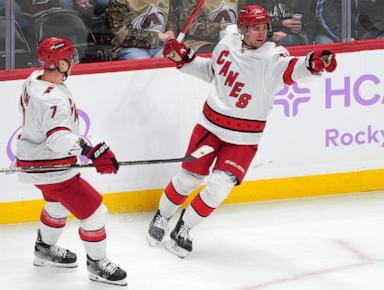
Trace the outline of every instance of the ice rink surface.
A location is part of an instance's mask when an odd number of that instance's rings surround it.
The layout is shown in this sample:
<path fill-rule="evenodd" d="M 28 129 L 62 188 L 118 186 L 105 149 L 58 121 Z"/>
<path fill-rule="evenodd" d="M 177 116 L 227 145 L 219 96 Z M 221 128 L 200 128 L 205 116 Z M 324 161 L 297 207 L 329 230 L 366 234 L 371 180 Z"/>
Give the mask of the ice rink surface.
<path fill-rule="evenodd" d="M 110 216 L 107 223 L 108 243 L 108 257 L 127 271 L 128 287 L 123 287 L 96 283 L 88 280 L 85 262 L 85 253 L 77 233 L 78 221 L 71 219 L 58 244 L 77 252 L 79 268 L 73 269 L 43 268 L 32 266 L 34 245 L 37 223 L 32 223 L 0 226 L 0 274 L 0 290 L 36 289 L 40 290 L 123 289 L 148 290 L 339 290 L 373 290 L 384 289 L 384 191 L 357 194 L 222 206 L 210 217 L 192 231 L 194 242 L 194 252 L 184 260 L 175 256 L 160 246 L 150 248 L 145 239 L 147 228 L 153 212 Z M 174 217 L 172 224 L 177 221 Z"/>

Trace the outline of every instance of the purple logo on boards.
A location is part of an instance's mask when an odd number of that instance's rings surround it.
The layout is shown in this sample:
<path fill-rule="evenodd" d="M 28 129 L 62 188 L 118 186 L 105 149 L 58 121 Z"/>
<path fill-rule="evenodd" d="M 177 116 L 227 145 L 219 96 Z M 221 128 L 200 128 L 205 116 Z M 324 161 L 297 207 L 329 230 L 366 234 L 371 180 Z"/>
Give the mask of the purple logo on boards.
<path fill-rule="evenodd" d="M 290 117 L 295 117 L 299 113 L 299 109 L 302 104 L 309 102 L 311 98 L 309 95 L 312 92 L 307 88 L 300 88 L 297 83 L 290 86 L 285 85 L 283 89 L 279 91 L 276 95 L 276 99 L 274 101 L 274 105 L 279 105 L 283 107 L 283 111 L 285 116 L 289 118 Z"/>
<path fill-rule="evenodd" d="M 374 144 L 378 145 L 382 148 L 384 148 L 384 131 L 382 128 L 376 127 L 372 125 L 368 125 L 367 127 L 361 130 L 352 132 L 350 131 L 344 131 L 339 129 L 333 128 L 326 129 L 325 134 L 325 147 L 329 148 L 330 147 L 342 147 L 354 145 L 363 145 L 367 144 L 369 145 Z"/>
<path fill-rule="evenodd" d="M 7 143 L 6 152 L 7 156 L 11 163 L 9 167 L 11 168 L 16 166 L 15 165 L 16 161 L 16 157 L 14 149 L 16 147 L 16 143 L 18 135 L 21 133 L 21 126 L 20 126 L 13 132 L 9 139 Z M 91 124 L 89 116 L 83 111 L 77 108 L 80 123 L 84 123 L 84 132 L 82 132 L 81 136 L 91 144 L 90 139 L 91 138 L 89 134 L 90 132 L 90 128 Z M 83 156 L 79 156 L 79 158 L 82 163 L 86 163 L 90 161 L 87 158 Z"/>
<path fill-rule="evenodd" d="M 380 88 L 375 88 L 382 82 L 378 76 L 371 74 L 365 74 L 354 80 L 349 76 L 344 77 L 343 81 L 327 78 L 325 81 L 325 109 L 331 109 L 337 107 L 343 107 L 348 108 L 354 105 L 367 106 L 373 106 L 377 104 L 384 104 L 384 99 Z M 370 89 L 369 93 L 366 89 Z"/>

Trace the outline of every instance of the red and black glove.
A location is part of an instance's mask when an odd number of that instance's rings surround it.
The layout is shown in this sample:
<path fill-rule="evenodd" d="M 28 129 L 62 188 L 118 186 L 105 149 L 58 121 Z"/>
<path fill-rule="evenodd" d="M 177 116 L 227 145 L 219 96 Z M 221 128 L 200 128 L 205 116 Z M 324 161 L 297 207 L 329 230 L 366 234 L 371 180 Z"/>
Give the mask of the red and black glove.
<path fill-rule="evenodd" d="M 119 168 L 119 164 L 116 159 L 114 154 L 104 142 L 102 142 L 93 147 L 86 144 L 84 146 L 81 154 L 85 156 L 92 161 L 98 173 L 105 174 L 116 174 Z"/>
<path fill-rule="evenodd" d="M 337 66 L 336 55 L 330 51 L 326 50 L 321 50 L 319 51 L 313 51 L 307 54 L 305 61 L 306 65 L 307 68 L 314 74 L 319 74 L 325 70 L 325 71 L 329 72 L 333 72 L 336 68 Z"/>
<path fill-rule="evenodd" d="M 175 39 L 170 39 L 165 43 L 163 53 L 164 57 L 166 57 L 170 59 L 176 63 L 176 67 L 180 69 L 185 63 L 188 63 L 192 62 L 195 57 L 195 52 L 191 49 L 187 47 L 184 43 L 180 43 Z"/>

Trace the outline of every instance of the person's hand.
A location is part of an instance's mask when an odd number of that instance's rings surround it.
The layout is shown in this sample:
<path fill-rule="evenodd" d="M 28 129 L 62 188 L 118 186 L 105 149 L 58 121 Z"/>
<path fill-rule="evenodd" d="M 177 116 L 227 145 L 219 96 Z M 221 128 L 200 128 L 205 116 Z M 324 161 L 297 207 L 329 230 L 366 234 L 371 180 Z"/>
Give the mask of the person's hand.
<path fill-rule="evenodd" d="M 277 43 L 279 43 L 283 38 L 287 36 L 287 33 L 280 31 L 276 32 L 274 32 L 272 38 L 273 41 Z"/>
<path fill-rule="evenodd" d="M 302 29 L 302 22 L 300 20 L 294 19 L 286 19 L 282 21 L 283 28 L 284 27 L 292 31 L 297 33 L 301 31 Z"/>
<path fill-rule="evenodd" d="M 305 61 L 307 68 L 314 74 L 321 74 L 324 70 L 328 72 L 334 72 L 337 66 L 336 55 L 332 52 L 328 50 L 319 50 L 317 51 L 313 51 L 307 54 Z"/>
<path fill-rule="evenodd" d="M 88 146 L 84 146 L 83 149 L 82 155 L 86 156 L 87 158 L 91 160 L 96 169 L 98 173 L 105 174 L 116 174 L 119 168 L 119 164 L 116 159 L 114 154 L 104 142 L 102 142 L 93 147 Z"/>
<path fill-rule="evenodd" d="M 175 35 L 173 31 L 169 30 L 163 33 L 161 32 L 159 32 L 159 37 L 160 41 L 165 43 L 166 42 L 170 40 L 171 39 L 175 39 Z"/>
<path fill-rule="evenodd" d="M 176 67 L 180 69 L 185 63 L 188 63 L 192 62 L 195 57 L 195 54 L 193 50 L 187 47 L 184 43 L 180 43 L 175 39 L 171 39 L 165 43 L 163 53 L 164 57 L 166 57 L 170 59 L 176 63 Z"/>
<path fill-rule="evenodd" d="M 90 2 L 90 0 L 75 0 L 76 4 L 81 7 L 85 9 L 87 9 L 93 7 L 93 6 Z"/>

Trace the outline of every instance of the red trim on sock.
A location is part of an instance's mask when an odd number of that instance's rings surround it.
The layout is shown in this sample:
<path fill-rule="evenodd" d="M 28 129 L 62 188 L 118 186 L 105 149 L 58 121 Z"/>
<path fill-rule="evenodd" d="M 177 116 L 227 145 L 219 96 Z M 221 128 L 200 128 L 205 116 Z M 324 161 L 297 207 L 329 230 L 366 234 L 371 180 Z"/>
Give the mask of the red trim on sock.
<path fill-rule="evenodd" d="M 170 201 L 176 205 L 180 205 L 184 203 L 184 202 L 187 198 L 187 196 L 184 196 L 178 193 L 175 189 L 172 182 L 171 180 L 165 189 L 165 193 L 167 197 Z"/>
<path fill-rule="evenodd" d="M 79 233 L 80 237 L 83 241 L 92 242 L 98 242 L 103 240 L 106 239 L 106 234 L 105 227 L 102 227 L 101 229 L 93 231 L 87 231 L 81 228 L 79 228 Z"/>
<path fill-rule="evenodd" d="M 196 211 L 196 213 L 203 217 L 206 217 L 210 215 L 215 209 L 207 205 L 202 199 L 199 193 L 193 200 L 191 203 L 192 208 Z"/>
<path fill-rule="evenodd" d="M 64 227 L 66 223 L 67 217 L 61 218 L 56 218 L 49 216 L 49 214 L 43 209 L 40 216 L 40 221 L 47 226 L 56 228 L 60 228 Z"/>

